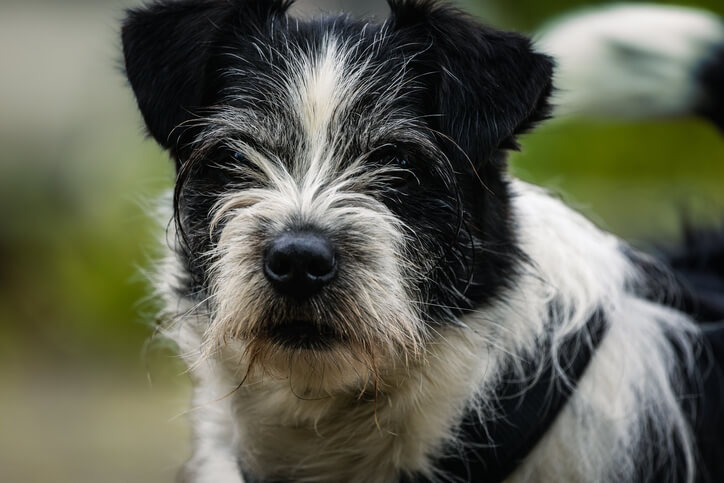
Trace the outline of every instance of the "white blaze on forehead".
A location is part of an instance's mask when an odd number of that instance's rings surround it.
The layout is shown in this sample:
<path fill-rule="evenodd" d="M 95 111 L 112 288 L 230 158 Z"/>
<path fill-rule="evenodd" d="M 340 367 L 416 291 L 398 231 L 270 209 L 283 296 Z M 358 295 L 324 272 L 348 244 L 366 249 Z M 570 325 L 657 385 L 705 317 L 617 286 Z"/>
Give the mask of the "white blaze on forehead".
<path fill-rule="evenodd" d="M 317 139 L 325 137 L 332 119 L 340 104 L 344 99 L 344 86 L 343 75 L 344 57 L 340 52 L 335 38 L 329 36 L 324 42 L 324 46 L 310 58 L 305 63 L 298 86 L 299 90 L 299 112 L 307 136 L 312 139 Z"/>
<path fill-rule="evenodd" d="M 321 187 L 337 177 L 338 161 L 334 156 L 332 145 L 339 140 L 334 133 L 333 122 L 351 101 L 354 95 L 352 86 L 357 84 L 361 67 L 349 68 L 347 44 L 329 34 L 322 40 L 319 47 L 309 52 L 300 53 L 297 63 L 296 72 L 288 79 L 288 86 L 292 101 L 292 107 L 301 123 L 302 135 L 305 139 L 306 151 L 293 161 L 295 178 L 300 181 L 299 189 L 305 207 L 317 196 Z"/>

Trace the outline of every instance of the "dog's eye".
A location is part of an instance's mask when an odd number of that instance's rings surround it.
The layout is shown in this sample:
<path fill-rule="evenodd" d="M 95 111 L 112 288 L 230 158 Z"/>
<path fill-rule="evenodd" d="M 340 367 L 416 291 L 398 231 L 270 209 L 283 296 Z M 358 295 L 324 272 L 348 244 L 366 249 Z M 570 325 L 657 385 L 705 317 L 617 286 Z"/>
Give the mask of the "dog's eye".
<path fill-rule="evenodd" d="M 407 169 L 409 165 L 409 164 L 408 160 L 404 157 L 398 156 L 399 157 L 395 157 L 392 159 L 392 163 L 402 169 Z"/>
<path fill-rule="evenodd" d="M 389 144 L 374 150 L 370 156 L 370 163 L 373 169 L 379 169 L 380 173 L 379 182 L 381 186 L 396 191 L 402 191 L 408 187 L 419 183 L 417 176 L 417 164 L 415 161 L 414 151 L 404 146 Z"/>
<path fill-rule="evenodd" d="M 239 152 L 234 152 L 232 156 L 236 161 L 241 162 L 243 163 L 247 161 L 247 159 L 245 155 L 243 153 Z"/>
<path fill-rule="evenodd" d="M 400 155 L 394 155 L 389 158 L 387 165 L 394 169 L 390 174 L 390 178 L 389 185 L 397 189 L 401 189 L 416 181 L 416 178 L 411 169 L 412 165 L 406 156 Z"/>

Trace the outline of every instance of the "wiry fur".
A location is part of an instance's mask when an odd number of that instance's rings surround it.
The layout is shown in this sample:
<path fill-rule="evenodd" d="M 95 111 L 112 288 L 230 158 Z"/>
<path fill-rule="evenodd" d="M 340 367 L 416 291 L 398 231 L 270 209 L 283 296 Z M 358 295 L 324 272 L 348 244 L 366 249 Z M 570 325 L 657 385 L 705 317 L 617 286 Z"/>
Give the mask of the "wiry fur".
<path fill-rule="evenodd" d="M 552 62 L 522 37 L 482 27 L 459 11 L 428 1 L 393 1 L 393 17 L 382 26 L 345 17 L 299 22 L 286 16 L 287 2 L 189 0 L 160 3 L 132 14 L 123 31 L 127 70 L 151 134 L 174 155 L 179 169 L 169 252 L 156 277 L 156 287 L 165 304 L 163 333 L 177 343 L 194 381 L 194 453 L 182 476 L 183 481 L 234 483 L 242 481 L 381 482 L 408 479 L 454 481 L 465 476 L 446 474 L 437 459 L 464 444 L 459 421 L 471 411 L 483 425 L 508 416 L 498 411 L 498 385 L 507 378 L 520 378 L 532 385 L 551 359 L 562 384 L 576 389 L 550 429 L 510 476 L 509 481 L 637 481 L 653 478 L 694 481 L 698 454 L 692 414 L 681 398 L 695 386 L 700 331 L 675 302 L 676 282 L 666 267 L 637 253 L 541 190 L 508 177 L 503 152 L 516 146 L 515 136 L 547 116 Z M 339 274 L 321 293 L 301 301 L 279 296 L 261 270 L 269 241 L 288 231 L 314 231 L 330 240 L 340 257 Z M 570 381 L 562 362 L 569 338 L 594 339 L 589 322 L 596 314 L 605 321 L 607 331 L 581 381 Z M 303 320 L 313 342 L 282 343 L 276 333 Z M 165 52 L 155 48 L 159 31 L 148 26 L 182 26 L 194 35 L 164 38 Z M 162 88 L 149 81 L 148 66 L 160 63 L 172 69 Z M 182 57 L 189 41 L 196 58 Z M 654 266 L 659 284 L 651 285 Z"/>
<path fill-rule="evenodd" d="M 523 248 L 529 259 L 517 285 L 499 304 L 462 318 L 463 329 L 449 329 L 432 337 L 425 347 L 425 359 L 380 376 L 393 391 L 381 390 L 375 403 L 373 393 L 361 394 L 351 389 L 333 397 L 299 397 L 291 378 L 268 377 L 238 386 L 246 371 L 239 363 L 240 347 L 225 348 L 224 355 L 200 362 L 208 318 L 184 312 L 168 336 L 177 341 L 194 374 L 197 391 L 192 412 L 202 423 L 196 427 L 200 444 L 189 466 L 202 474 L 197 481 L 239 481 L 236 458 L 246 451 L 262 455 L 249 466 L 256 474 L 292 476 L 295 481 L 391 481 L 400 470 L 433 472 L 428 457 L 440 450 L 444 441 L 455 439 L 454 421 L 468 404 L 478 405 L 481 418 L 495 418 L 492 389 L 506 364 L 516 364 L 535 352 L 538 339 L 548 332 L 555 342 L 582 328 L 591 313 L 603 306 L 612 327 L 575 395 L 543 441 L 510 481 L 632 481 L 642 470 L 642 456 L 651 468 L 664 463 L 641 448 L 685 447 L 685 459 L 666 463 L 680 465 L 692 478 L 694 456 L 689 425 L 679 405 L 679 381 L 693 367 L 695 328 L 683 314 L 631 295 L 630 288 L 640 282 L 641 275 L 623 254 L 618 240 L 597 230 L 593 225 L 537 188 L 516 182 L 516 211 L 520 219 L 521 238 L 532 242 Z M 231 465 L 233 471 L 219 480 L 214 470 Z M 559 310 L 552 313 L 547 310 L 549 301 L 557 299 Z M 208 466 L 214 468 L 209 474 L 198 470 Z M 682 353 L 686 365 L 677 366 Z"/>

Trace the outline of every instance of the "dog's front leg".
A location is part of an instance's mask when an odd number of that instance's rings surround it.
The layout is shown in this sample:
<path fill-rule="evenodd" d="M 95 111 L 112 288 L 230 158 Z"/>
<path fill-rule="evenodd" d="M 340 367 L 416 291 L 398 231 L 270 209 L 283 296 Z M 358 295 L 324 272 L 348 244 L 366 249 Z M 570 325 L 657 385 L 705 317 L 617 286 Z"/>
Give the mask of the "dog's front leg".
<path fill-rule="evenodd" d="M 218 392 L 213 384 L 202 383 L 196 385 L 192 414 L 193 430 L 194 435 L 192 456 L 180 471 L 177 479 L 178 483 L 244 483 L 235 449 L 234 426 L 231 416 L 231 399 L 217 396 Z"/>
<path fill-rule="evenodd" d="M 193 457 L 183 466 L 179 472 L 177 480 L 178 483 L 244 483 L 236 461 L 228 455 L 214 454 L 203 455 L 199 454 Z"/>

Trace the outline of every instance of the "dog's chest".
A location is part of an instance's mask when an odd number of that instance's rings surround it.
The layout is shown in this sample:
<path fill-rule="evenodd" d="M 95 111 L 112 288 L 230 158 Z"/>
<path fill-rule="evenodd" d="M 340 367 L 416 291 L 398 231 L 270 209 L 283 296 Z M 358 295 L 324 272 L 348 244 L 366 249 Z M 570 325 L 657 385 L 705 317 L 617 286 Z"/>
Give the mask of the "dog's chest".
<path fill-rule="evenodd" d="M 312 400 L 301 399 L 290 390 L 289 385 L 284 383 L 262 389 L 256 386 L 236 395 L 232 403 L 232 414 L 236 427 L 236 443 L 243 471 L 266 481 L 317 481 L 380 482 L 397 481 L 401 472 L 418 472 L 427 468 L 429 458 L 449 436 L 449 431 L 457 412 L 458 404 L 450 398 L 420 394 L 420 384 L 404 384 L 391 395 L 379 394 L 375 403 L 374 393 L 360 396 L 354 393 L 341 397 Z"/>
<path fill-rule="evenodd" d="M 400 425 L 376 422 L 374 401 L 352 398 L 340 400 L 304 400 L 297 397 L 287 387 L 239 395 L 234 401 L 232 410 L 236 424 L 236 441 L 243 471 L 265 481 L 294 481 L 312 478 L 316 481 L 391 481 L 396 478 L 398 465 L 408 459 L 421 458 L 420 454 L 416 455 Z"/>
<path fill-rule="evenodd" d="M 235 428 L 235 444 L 244 471 L 268 481 L 319 481 L 378 482 L 397 481 L 401 472 L 420 473 L 430 469 L 431 460 L 453 435 L 452 431 L 471 397 L 481 385 L 477 375 L 483 373 L 481 365 L 493 372 L 493 361 L 472 357 L 478 351 L 466 351 L 467 340 L 457 340 L 455 332 L 445 334 L 456 351 L 447 350 L 448 345 L 436 344 L 430 345 L 429 356 L 437 363 L 384 373 L 385 386 L 375 395 L 373 390 L 362 394 L 357 389 L 336 397 L 317 398 L 300 394 L 286 381 L 257 381 L 236 392 L 231 402 L 231 415 Z"/>

